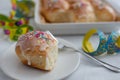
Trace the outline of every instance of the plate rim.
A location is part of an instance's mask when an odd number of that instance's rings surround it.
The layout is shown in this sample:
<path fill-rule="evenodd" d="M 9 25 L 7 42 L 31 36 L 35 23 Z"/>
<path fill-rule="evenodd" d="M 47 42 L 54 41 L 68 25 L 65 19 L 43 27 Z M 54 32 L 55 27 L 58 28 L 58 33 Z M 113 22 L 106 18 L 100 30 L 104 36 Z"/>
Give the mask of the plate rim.
<path fill-rule="evenodd" d="M 78 56 L 78 60 L 76 65 L 74 69 L 69 73 L 65 75 L 65 76 L 58 79 L 59 80 L 63 79 L 70 76 L 71 75 L 79 68 L 81 60 L 80 62 L 80 53 L 76 52 L 75 52 Z M 2 62 L 0 62 L 1 66 L 0 64 L 0 69 L 1 69 L 3 73 L 12 79 L 18 80 L 20 80 L 11 75 L 8 74 L 10 73 L 6 73 L 8 72 L 4 70 Z M 5 54 L 7 54 L 11 47 L 15 46 L 16 45 L 16 41 L 15 43 L 11 45 L 8 49 L 8 50 L 5 51 L 3 55 L 2 53 L 2 56 L 0 60 L 2 60 L 3 59 Z"/>

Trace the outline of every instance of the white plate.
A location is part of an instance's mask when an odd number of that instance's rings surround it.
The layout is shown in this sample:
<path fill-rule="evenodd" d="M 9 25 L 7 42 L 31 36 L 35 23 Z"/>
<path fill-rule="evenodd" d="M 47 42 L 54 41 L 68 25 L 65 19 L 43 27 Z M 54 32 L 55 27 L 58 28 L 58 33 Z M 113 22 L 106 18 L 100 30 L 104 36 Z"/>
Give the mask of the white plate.
<path fill-rule="evenodd" d="M 80 61 L 80 57 L 79 53 L 77 53 L 69 51 L 63 51 L 59 53 L 58 59 L 55 67 L 52 71 L 48 72 L 43 71 L 29 67 L 22 64 L 18 58 L 15 53 L 15 44 L 13 45 L 2 55 L 1 61 L 0 65 L 1 63 L 1 68 L 6 74 L 14 79 L 21 80 L 55 80 L 62 79 L 66 77 L 72 73 L 78 68 Z"/>
<path fill-rule="evenodd" d="M 36 24 L 35 29 L 38 30 L 38 29 L 41 30 L 48 30 L 54 34 L 55 35 L 63 35 L 78 34 L 82 34 L 86 33 L 89 29 L 94 28 L 102 30 L 103 32 L 110 33 L 112 31 L 120 29 L 120 22 L 91 22 L 85 23 L 87 22 L 75 23 L 60 23 L 46 24 L 42 24 L 40 21 L 40 5 L 39 1 L 41 0 L 34 0 L 36 4 L 35 7 L 35 12 L 34 10 L 35 14 L 34 12 L 35 18 L 35 22 Z M 111 0 L 110 1 L 107 0 L 107 2 L 110 2 Z M 112 5 L 116 6 L 115 4 Z M 112 0 L 112 1 L 116 1 L 114 0 Z"/>

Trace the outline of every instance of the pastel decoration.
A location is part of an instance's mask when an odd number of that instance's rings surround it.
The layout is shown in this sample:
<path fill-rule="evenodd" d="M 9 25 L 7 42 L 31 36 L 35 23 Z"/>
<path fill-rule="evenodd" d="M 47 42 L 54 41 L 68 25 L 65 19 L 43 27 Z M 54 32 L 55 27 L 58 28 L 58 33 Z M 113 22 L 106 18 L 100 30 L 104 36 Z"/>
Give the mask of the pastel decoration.
<path fill-rule="evenodd" d="M 2 27 L 4 31 L 5 34 L 9 36 L 10 40 L 16 41 L 20 35 L 24 34 L 30 31 L 33 31 L 33 27 L 32 27 L 26 24 L 30 23 L 29 22 L 29 18 L 28 17 L 24 17 L 27 15 L 20 17 L 18 18 L 20 19 L 14 19 L 15 16 L 16 18 L 16 15 L 18 8 L 19 7 L 17 2 L 21 2 L 20 5 L 20 7 L 21 5 L 23 9 L 25 7 L 24 11 L 25 10 L 27 13 L 31 13 L 27 10 L 31 7 L 28 6 L 33 6 L 31 5 L 27 6 L 27 8 L 26 8 L 26 4 L 29 4 L 30 1 L 24 0 L 11 0 L 12 9 L 10 13 L 10 16 L 8 17 L 4 15 L 0 14 L 0 27 Z M 22 5 L 21 4 L 21 3 L 25 3 L 24 6 Z"/>
<path fill-rule="evenodd" d="M 116 44 L 120 49 L 120 36 L 119 36 L 116 42 Z"/>
<path fill-rule="evenodd" d="M 119 53 L 120 51 L 120 32 L 119 34 L 116 30 L 116 32 L 112 32 L 109 36 L 107 41 L 106 46 L 108 53 L 108 54 L 112 54 Z"/>
<path fill-rule="evenodd" d="M 2 14 L 0 14 L 0 21 L 8 21 L 10 19 L 8 17 Z"/>
<path fill-rule="evenodd" d="M 13 9 L 10 14 L 10 16 L 11 20 L 15 15 L 16 13 Z"/>
<path fill-rule="evenodd" d="M 12 4 L 16 4 L 16 0 L 11 0 Z"/>
<path fill-rule="evenodd" d="M 0 21 L 0 29 L 2 26 L 2 21 Z"/>
<path fill-rule="evenodd" d="M 107 41 L 106 37 L 102 31 L 94 29 L 92 29 L 88 32 L 87 32 L 83 40 L 82 49 L 87 53 L 90 55 L 94 56 L 98 56 L 104 54 L 106 51 L 107 53 L 106 47 L 107 46 L 105 46 Z M 99 41 L 100 39 L 98 46 L 96 50 L 95 51 L 92 45 L 89 41 L 90 37 L 94 34 L 97 33 L 99 37 Z"/>
<path fill-rule="evenodd" d="M 34 12 L 34 5 L 35 5 L 33 1 L 31 0 L 16 0 L 17 8 L 16 9 L 16 13 L 15 17 L 22 18 L 22 17 L 26 18 L 30 18 L 34 16 L 33 10 Z"/>
<path fill-rule="evenodd" d="M 6 16 L 2 14 L 0 14 L 0 28 L 2 28 L 5 24 L 6 21 L 9 21 L 9 18 Z"/>
<path fill-rule="evenodd" d="M 4 29 L 4 33 L 7 35 L 11 34 L 10 33 L 10 30 L 6 29 L 5 31 Z"/>
<path fill-rule="evenodd" d="M 4 33 L 7 35 L 11 34 L 10 33 L 9 28 L 10 30 L 9 23 L 7 22 L 5 22 L 5 24 L 3 28 L 4 28 Z"/>
<path fill-rule="evenodd" d="M 10 17 L 11 19 L 15 16 L 17 7 L 16 2 L 16 0 L 11 0 L 12 7 L 12 11 L 10 13 Z"/>
<path fill-rule="evenodd" d="M 27 26 L 22 26 L 19 28 L 11 28 L 10 31 L 10 36 L 9 34 L 10 40 L 14 41 L 17 41 L 19 36 L 28 32 L 28 30 Z"/>

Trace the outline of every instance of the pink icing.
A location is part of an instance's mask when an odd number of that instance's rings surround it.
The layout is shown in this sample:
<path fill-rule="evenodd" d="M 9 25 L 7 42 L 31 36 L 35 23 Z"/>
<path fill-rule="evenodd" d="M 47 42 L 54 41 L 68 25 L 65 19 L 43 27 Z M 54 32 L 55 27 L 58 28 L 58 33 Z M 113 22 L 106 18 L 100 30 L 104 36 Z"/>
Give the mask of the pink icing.
<path fill-rule="evenodd" d="M 30 32 L 26 34 L 19 37 L 18 41 L 16 46 L 20 46 L 22 52 L 24 53 L 25 51 L 31 49 L 29 50 L 34 50 L 35 45 L 36 46 L 39 46 L 41 48 L 38 50 L 43 51 L 46 49 L 46 48 L 51 46 L 55 44 L 56 40 L 54 37 L 55 36 L 51 36 L 53 35 L 48 32 L 38 31 L 33 31 L 31 32 Z"/>
<path fill-rule="evenodd" d="M 61 8 L 65 8 L 62 6 L 66 5 L 64 4 L 65 0 L 43 0 L 43 2 L 44 6 L 42 6 L 46 9 L 53 9 L 57 8 L 57 9 Z"/>
<path fill-rule="evenodd" d="M 72 9 L 80 9 L 87 6 L 87 4 L 82 0 L 43 0 L 43 7 L 46 9 L 51 10 L 58 9 L 67 10 L 71 8 Z M 79 10 L 79 12 L 80 12 L 80 11 Z"/>

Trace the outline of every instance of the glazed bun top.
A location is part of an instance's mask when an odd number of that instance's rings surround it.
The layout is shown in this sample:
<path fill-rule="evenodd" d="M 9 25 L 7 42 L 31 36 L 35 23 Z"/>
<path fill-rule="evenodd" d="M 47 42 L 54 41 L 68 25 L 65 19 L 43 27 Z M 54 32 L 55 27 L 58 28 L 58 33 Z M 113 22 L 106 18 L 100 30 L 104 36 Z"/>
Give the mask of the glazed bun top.
<path fill-rule="evenodd" d="M 49 10 L 64 9 L 62 10 L 66 9 L 65 10 L 69 8 L 69 4 L 64 0 L 41 0 L 42 9 L 43 8 Z"/>
<path fill-rule="evenodd" d="M 59 23 L 60 22 L 86 22 L 84 21 L 88 22 L 92 22 L 96 20 L 96 16 L 95 16 L 93 8 L 89 1 L 85 0 L 41 0 L 41 6 L 40 10 L 42 15 L 45 17 L 46 21 L 51 22 Z"/>
<path fill-rule="evenodd" d="M 85 2 L 89 2 L 88 1 L 82 0 L 41 0 L 42 9 L 49 10 L 47 11 L 60 10 L 68 10 L 72 8 L 76 9 L 77 8 L 82 8 L 82 10 L 84 6 L 90 6 Z"/>
<path fill-rule="evenodd" d="M 24 52 L 28 50 L 33 50 L 36 48 L 34 47 L 39 47 L 40 52 L 41 51 L 44 51 L 48 48 L 54 46 L 52 45 L 57 45 L 58 42 L 56 38 L 48 31 L 45 32 L 41 31 L 33 31 L 31 32 L 27 32 L 29 33 L 20 36 L 16 45 L 16 48 L 18 45 L 23 53 L 24 50 Z"/>

